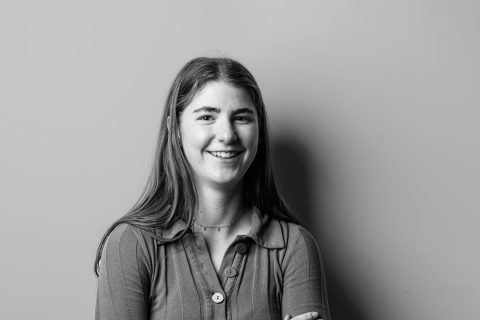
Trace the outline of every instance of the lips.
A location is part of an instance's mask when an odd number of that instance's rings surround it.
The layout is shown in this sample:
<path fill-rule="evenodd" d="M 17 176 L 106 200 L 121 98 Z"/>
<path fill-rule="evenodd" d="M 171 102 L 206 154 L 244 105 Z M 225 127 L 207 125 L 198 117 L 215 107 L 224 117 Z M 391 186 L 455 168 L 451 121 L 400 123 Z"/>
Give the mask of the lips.
<path fill-rule="evenodd" d="M 232 159 L 238 156 L 241 152 L 237 151 L 209 151 L 207 152 L 215 157 L 223 159 Z"/>

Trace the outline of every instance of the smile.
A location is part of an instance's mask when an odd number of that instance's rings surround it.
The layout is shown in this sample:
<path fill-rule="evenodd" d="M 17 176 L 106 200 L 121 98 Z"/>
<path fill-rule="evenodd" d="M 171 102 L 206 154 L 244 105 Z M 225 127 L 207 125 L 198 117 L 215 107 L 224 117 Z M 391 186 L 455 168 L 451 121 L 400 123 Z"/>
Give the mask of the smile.
<path fill-rule="evenodd" d="M 207 152 L 210 154 L 218 158 L 225 159 L 231 159 L 236 157 L 241 153 L 239 152 L 228 152 L 218 151 L 214 151 L 212 152 Z"/>

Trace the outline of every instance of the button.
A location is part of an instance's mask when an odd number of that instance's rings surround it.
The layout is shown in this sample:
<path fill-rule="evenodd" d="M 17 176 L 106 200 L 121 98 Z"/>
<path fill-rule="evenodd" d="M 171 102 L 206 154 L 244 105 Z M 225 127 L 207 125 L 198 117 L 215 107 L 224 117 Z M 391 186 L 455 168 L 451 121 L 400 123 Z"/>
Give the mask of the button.
<path fill-rule="evenodd" d="M 237 276 L 238 272 L 237 269 L 236 269 L 232 267 L 227 267 L 224 272 L 227 277 L 230 278 Z"/>
<path fill-rule="evenodd" d="M 236 245 L 236 250 L 239 254 L 244 255 L 246 253 L 247 249 L 245 243 L 244 243 L 241 242 Z"/>
<path fill-rule="evenodd" d="M 223 302 L 224 298 L 224 297 L 221 293 L 217 292 L 213 294 L 212 299 L 214 302 L 218 304 L 219 303 Z"/>

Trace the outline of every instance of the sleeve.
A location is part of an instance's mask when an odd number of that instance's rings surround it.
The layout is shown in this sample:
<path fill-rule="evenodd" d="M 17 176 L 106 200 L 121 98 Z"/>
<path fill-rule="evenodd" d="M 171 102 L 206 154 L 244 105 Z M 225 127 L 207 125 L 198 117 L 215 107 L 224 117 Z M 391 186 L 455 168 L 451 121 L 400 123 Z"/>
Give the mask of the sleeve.
<path fill-rule="evenodd" d="M 148 260 L 144 250 L 141 247 L 136 233 L 132 226 L 125 224 L 121 224 L 110 235 L 106 243 L 101 257 L 98 284 L 95 318 L 97 320 L 128 320 L 126 319 L 144 320 L 148 320 L 150 281 Z"/>
<path fill-rule="evenodd" d="M 325 277 L 320 254 L 313 236 L 303 227 L 299 226 L 297 230 L 292 232 L 292 239 L 288 246 L 284 262 L 284 266 L 282 304 L 282 315 L 290 314 L 293 317 L 303 313 L 316 311 L 319 315 L 319 319 L 327 320 L 331 320 L 326 289 Z"/>

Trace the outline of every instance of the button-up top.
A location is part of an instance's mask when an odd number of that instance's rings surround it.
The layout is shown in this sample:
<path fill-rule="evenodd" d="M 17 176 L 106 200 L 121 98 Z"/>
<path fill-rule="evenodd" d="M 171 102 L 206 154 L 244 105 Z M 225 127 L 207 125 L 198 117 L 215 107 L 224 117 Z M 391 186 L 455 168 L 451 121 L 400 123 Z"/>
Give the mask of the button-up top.
<path fill-rule="evenodd" d="M 308 312 L 318 311 L 321 319 L 330 319 L 323 268 L 315 240 L 309 232 L 299 225 L 274 219 L 255 210 L 252 216 L 252 228 L 250 233 L 237 236 L 228 248 L 223 258 L 219 274 L 215 271 L 202 233 L 192 232 L 186 233 L 181 239 L 165 243 L 160 243 L 141 229 L 127 224 L 121 224 L 109 236 L 101 258 L 96 310 L 96 320 L 116 319 L 157 320 L 165 319 L 180 320 L 188 319 L 281 320 L 287 314 L 294 316 Z M 188 227 L 185 222 L 179 221 L 170 228 L 158 233 L 164 238 L 173 238 Z"/>

